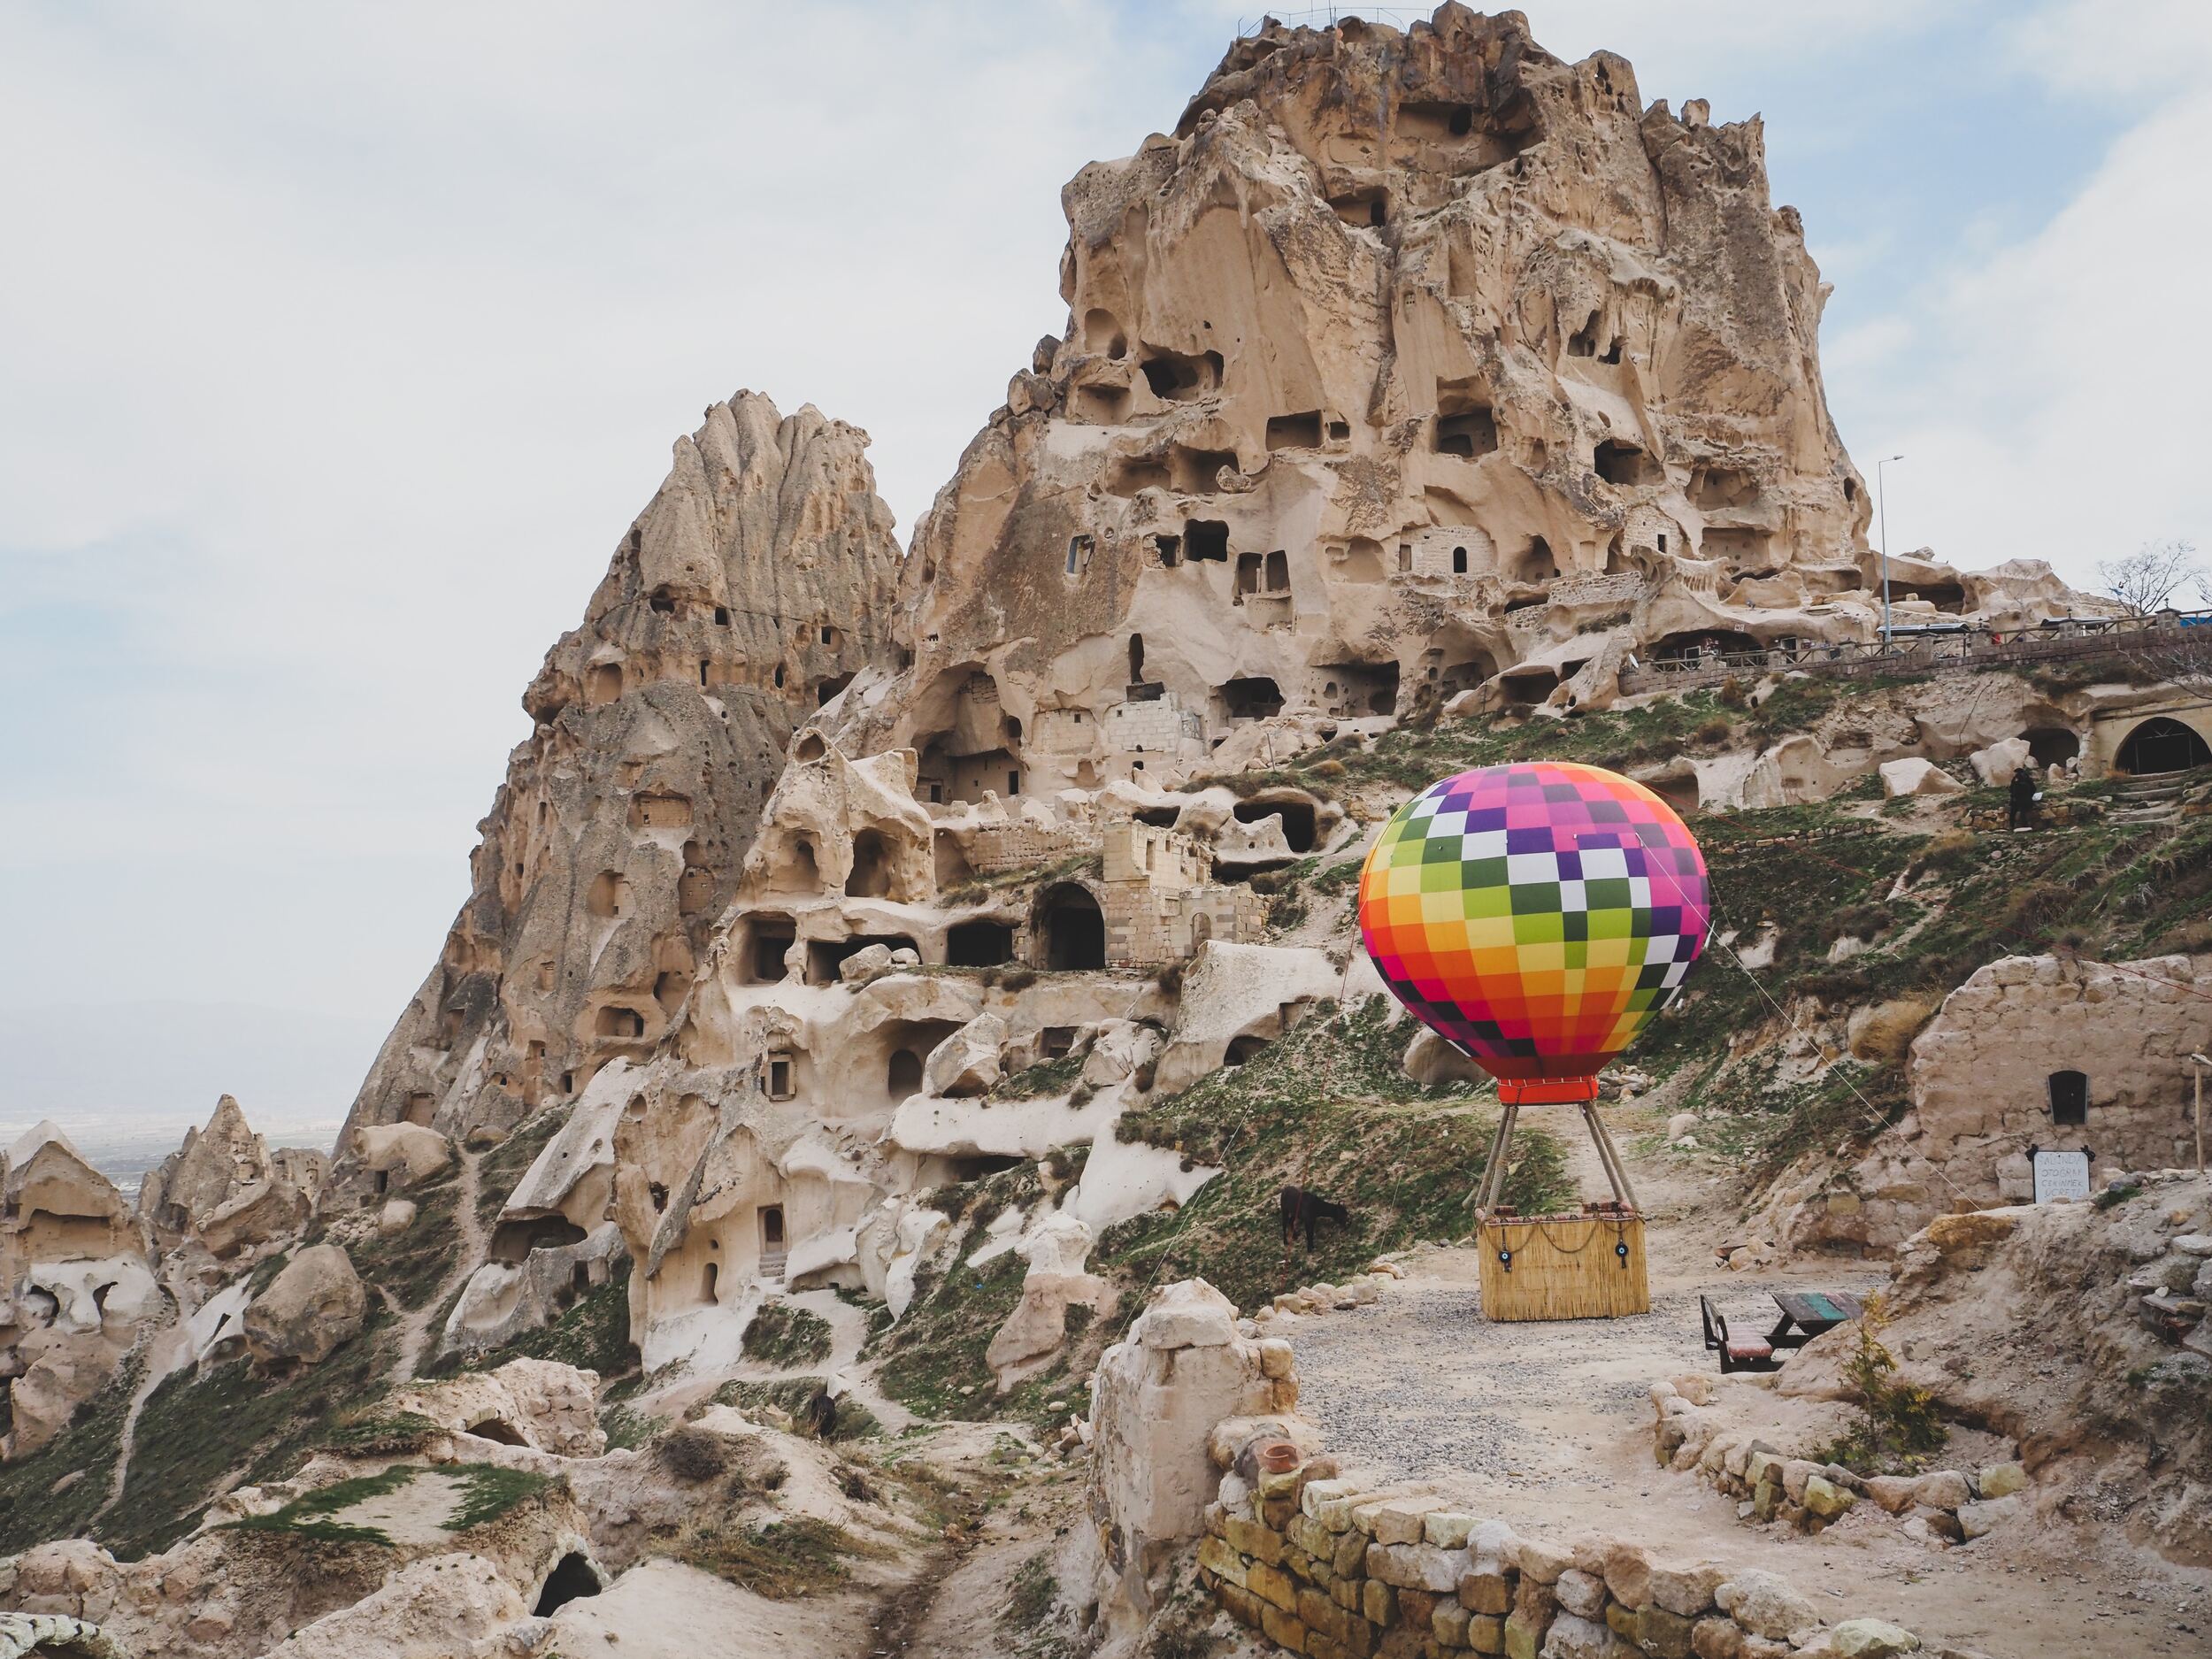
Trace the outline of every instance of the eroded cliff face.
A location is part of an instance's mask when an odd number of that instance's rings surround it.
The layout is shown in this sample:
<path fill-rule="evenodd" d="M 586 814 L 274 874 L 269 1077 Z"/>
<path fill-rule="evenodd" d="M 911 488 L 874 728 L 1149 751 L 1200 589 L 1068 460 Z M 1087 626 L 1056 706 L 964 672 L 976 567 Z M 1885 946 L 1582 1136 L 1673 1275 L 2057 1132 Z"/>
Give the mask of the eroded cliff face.
<path fill-rule="evenodd" d="M 1111 1133 L 1124 1109 L 1278 1040 L 1320 1002 L 1380 988 L 1335 939 L 1272 940 L 1254 875 L 1354 848 L 1371 808 L 1279 780 L 1219 780 L 1409 719 L 1602 708 L 1632 657 L 1870 636 L 1880 609 L 1865 580 L 1865 494 L 1824 409 L 1816 343 L 1823 290 L 1794 214 L 1769 204 L 1760 128 L 1642 104 L 1630 66 L 1607 53 L 1571 65 L 1538 48 L 1517 12 L 1486 19 L 1452 4 L 1415 27 L 1267 28 L 1235 45 L 1176 127 L 1066 187 L 1065 334 L 1041 342 L 919 526 L 891 603 L 889 557 L 867 511 L 840 517 L 855 588 L 806 590 L 849 655 L 798 664 L 773 633 L 743 660 L 760 738 L 748 749 L 693 680 L 705 626 L 642 602 L 707 608 L 742 584 L 711 503 L 761 496 L 712 482 L 720 427 L 710 419 L 531 695 L 541 720 L 491 820 L 474 906 L 365 1095 L 387 1119 L 411 1098 L 441 1129 L 501 1128 L 541 1098 L 577 1104 L 500 1217 L 512 1258 L 484 1266 L 454 1307 L 446 1343 L 491 1347 L 616 1247 L 632 1257 L 631 1329 L 649 1366 L 730 1363 L 763 1296 L 836 1283 L 902 1310 L 918 1275 L 965 1249 L 946 1189 L 1072 1144 L 1092 1148 L 1082 1177 L 1004 1221 L 1002 1252 L 1071 1219 L 1049 1272 L 1079 1277 L 1096 1231 L 1196 1191 L 1214 1171 Z M 2072 596 L 2033 569 L 1975 588 L 1939 565 L 1900 563 L 1900 614 L 2064 609 Z M 1775 799 L 1817 798 L 1870 766 L 1873 740 L 1851 733 L 1773 773 Z M 549 849 L 517 834 L 551 793 L 562 832 Z M 813 713 L 818 677 L 857 671 L 844 694 Z M 618 917 L 583 889 L 616 880 Z"/>
<path fill-rule="evenodd" d="M 1188 771 L 1246 723 L 1274 714 L 1356 720 L 1410 713 L 1478 687 L 1496 705 L 1586 696 L 1629 648 L 1665 653 L 1701 636 L 1861 638 L 1874 612 L 1863 583 L 1865 492 L 1826 414 L 1816 343 L 1824 291 L 1793 211 L 1770 206 L 1759 124 L 1710 127 L 1701 104 L 1642 107 L 1631 66 L 1608 53 L 1570 65 L 1536 46 L 1518 12 L 1485 18 L 1451 4 L 1414 27 L 1270 28 L 1237 43 L 1170 136 L 1155 134 L 1133 157 L 1087 166 L 1063 193 L 1071 231 L 1060 276 L 1071 314 L 1065 337 L 1044 342 L 921 526 L 904 575 L 917 671 L 892 734 L 918 747 L 923 781 L 964 799 L 1004 785 L 956 715 L 963 695 L 996 695 L 1029 789 Z M 1142 697 L 1188 717 L 1172 735 L 1125 709 Z"/>
<path fill-rule="evenodd" d="M 580 626 L 556 643 L 523 700 L 536 727 L 514 753 L 472 860 L 473 887 L 434 968 L 387 1041 L 349 1113 L 342 1159 L 360 1127 L 413 1121 L 460 1139 L 475 1131 L 503 1132 L 545 1102 L 572 1096 L 609 1058 L 651 1054 L 683 1001 L 709 932 L 728 897 L 795 725 L 835 696 L 859 669 L 891 659 L 887 622 L 898 557 L 889 511 L 874 495 L 864 434 L 808 408 L 784 418 L 764 396 L 741 391 L 676 445 L 669 476 L 624 537 Z"/>

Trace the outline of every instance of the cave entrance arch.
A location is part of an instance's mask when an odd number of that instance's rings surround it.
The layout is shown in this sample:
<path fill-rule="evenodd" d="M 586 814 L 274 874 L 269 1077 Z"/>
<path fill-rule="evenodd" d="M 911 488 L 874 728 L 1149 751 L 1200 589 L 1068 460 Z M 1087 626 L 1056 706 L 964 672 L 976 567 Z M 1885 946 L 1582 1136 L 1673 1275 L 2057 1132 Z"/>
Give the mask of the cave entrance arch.
<path fill-rule="evenodd" d="M 1043 966 L 1052 971 L 1082 971 L 1102 969 L 1106 965 L 1106 933 L 1103 915 L 1094 897 L 1079 884 L 1064 883 L 1048 891 L 1040 910 Z"/>
<path fill-rule="evenodd" d="M 2134 775 L 2163 774 L 2212 764 L 2212 748 L 2198 732 L 2179 721 L 2162 715 L 2144 721 L 2130 732 L 2118 749 L 2115 761 L 2119 771 Z"/>
<path fill-rule="evenodd" d="M 548 1576 L 533 1611 L 535 1617 L 545 1617 L 573 1600 L 599 1595 L 603 1587 L 599 1576 L 584 1555 L 575 1551 L 564 1555 Z"/>

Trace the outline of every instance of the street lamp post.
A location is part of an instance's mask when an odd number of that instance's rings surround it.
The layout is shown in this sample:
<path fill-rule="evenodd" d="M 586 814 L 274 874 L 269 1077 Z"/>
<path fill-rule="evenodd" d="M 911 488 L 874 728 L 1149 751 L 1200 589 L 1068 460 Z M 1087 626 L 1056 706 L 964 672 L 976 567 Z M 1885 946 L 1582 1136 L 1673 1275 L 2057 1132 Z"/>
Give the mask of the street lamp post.
<path fill-rule="evenodd" d="M 1905 458 L 1900 454 L 1878 460 L 1878 509 L 1880 516 L 1882 608 L 1882 643 L 1885 656 L 1890 651 L 1892 643 L 1891 605 L 1886 529 L 1886 489 L 1883 469 L 1890 463 Z"/>

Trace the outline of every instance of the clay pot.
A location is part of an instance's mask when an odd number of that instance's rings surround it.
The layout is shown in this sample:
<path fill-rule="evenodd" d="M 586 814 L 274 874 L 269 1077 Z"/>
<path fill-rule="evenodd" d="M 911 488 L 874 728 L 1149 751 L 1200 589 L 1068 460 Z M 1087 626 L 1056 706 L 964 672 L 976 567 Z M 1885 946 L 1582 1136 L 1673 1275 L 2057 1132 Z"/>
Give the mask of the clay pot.
<path fill-rule="evenodd" d="M 1257 1465 L 1262 1472 L 1271 1474 L 1287 1473 L 1296 1469 L 1302 1461 L 1301 1455 L 1294 1443 L 1283 1438 L 1263 1442 L 1256 1453 Z"/>

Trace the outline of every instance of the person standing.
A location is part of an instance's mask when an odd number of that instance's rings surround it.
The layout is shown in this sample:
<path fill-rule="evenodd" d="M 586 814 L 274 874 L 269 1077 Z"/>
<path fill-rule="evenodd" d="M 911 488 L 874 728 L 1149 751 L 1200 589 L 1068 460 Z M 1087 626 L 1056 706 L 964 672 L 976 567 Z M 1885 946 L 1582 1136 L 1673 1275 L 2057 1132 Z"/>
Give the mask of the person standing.
<path fill-rule="evenodd" d="M 2010 779 L 2008 800 L 2008 827 L 2015 831 L 2033 828 L 2036 787 L 2034 773 L 2029 766 L 2023 764 L 2016 767 Z"/>

